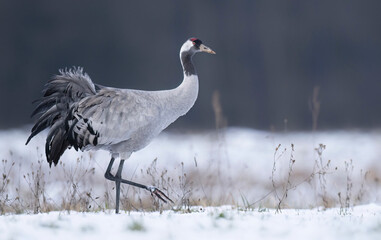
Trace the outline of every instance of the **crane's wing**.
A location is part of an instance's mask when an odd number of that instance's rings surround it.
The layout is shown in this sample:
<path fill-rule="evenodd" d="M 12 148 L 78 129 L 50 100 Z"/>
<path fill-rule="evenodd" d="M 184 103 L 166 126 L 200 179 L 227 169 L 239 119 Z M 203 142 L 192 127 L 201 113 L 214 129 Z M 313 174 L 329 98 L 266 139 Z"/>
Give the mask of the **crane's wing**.
<path fill-rule="evenodd" d="M 82 148 L 91 145 L 95 146 L 99 144 L 106 145 L 116 144 L 130 139 L 133 134 L 141 130 L 149 128 L 157 122 L 160 115 L 160 106 L 154 94 L 145 91 L 129 90 L 124 90 L 109 88 L 103 88 L 95 95 L 84 98 L 79 104 L 77 110 L 73 112 L 75 119 L 71 128 L 69 137 L 70 141 L 75 148 Z"/>
<path fill-rule="evenodd" d="M 45 86 L 43 90 L 43 97 L 36 101 L 38 104 L 31 116 L 39 116 L 39 117 L 32 129 L 26 144 L 36 135 L 46 128 L 50 128 L 46 142 L 45 150 L 47 159 L 50 165 L 53 161 L 56 165 L 60 157 L 70 144 L 67 139 L 68 122 L 70 118 L 72 110 L 78 103 L 82 99 L 95 94 L 104 87 L 94 84 L 86 73 L 84 73 L 82 68 L 78 67 L 78 68 L 59 70 L 60 74 L 53 77 Z"/>

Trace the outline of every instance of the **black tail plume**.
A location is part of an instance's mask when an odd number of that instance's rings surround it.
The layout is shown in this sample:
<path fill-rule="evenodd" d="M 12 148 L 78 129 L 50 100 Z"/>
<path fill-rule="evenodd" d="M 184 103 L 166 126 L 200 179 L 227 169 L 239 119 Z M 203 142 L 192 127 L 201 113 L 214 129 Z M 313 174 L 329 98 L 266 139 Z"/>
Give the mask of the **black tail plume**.
<path fill-rule="evenodd" d="M 103 88 L 94 85 L 89 76 L 85 72 L 84 74 L 82 67 L 74 68 L 67 70 L 59 70 L 60 74 L 53 77 L 45 86 L 43 90 L 43 97 L 35 102 L 39 103 L 32 113 L 32 116 L 39 116 L 37 121 L 33 127 L 31 133 L 26 142 L 27 145 L 32 138 L 45 129 L 51 128 L 46 139 L 45 150 L 47 160 L 50 165 L 54 162 L 55 166 L 66 149 L 72 145 L 69 140 L 68 133 L 74 119 L 73 112 L 80 100 L 88 96 L 96 94 L 97 89 Z"/>

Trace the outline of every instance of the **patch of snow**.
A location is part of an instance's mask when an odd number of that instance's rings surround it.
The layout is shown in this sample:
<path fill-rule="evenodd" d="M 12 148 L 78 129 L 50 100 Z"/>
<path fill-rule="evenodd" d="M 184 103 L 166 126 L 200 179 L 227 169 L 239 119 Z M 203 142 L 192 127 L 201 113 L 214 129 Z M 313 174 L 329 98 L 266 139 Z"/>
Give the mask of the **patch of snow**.
<path fill-rule="evenodd" d="M 0 216 L 0 239 L 9 240 L 30 240 L 53 239 L 57 240 L 76 239 L 102 240 L 107 239 L 180 239 L 184 240 L 205 239 L 281 239 L 285 240 L 290 239 L 329 240 L 344 239 L 348 240 L 357 239 L 381 239 L 381 209 L 379 205 L 370 204 L 355 207 L 346 214 L 340 214 L 340 209 L 335 208 L 323 211 L 318 209 L 304 210 L 287 209 L 278 214 L 273 210 L 256 211 L 258 210 L 244 211 L 229 206 L 217 207 L 193 207 L 191 213 L 183 213 L 170 210 L 162 212 L 127 212 L 117 215 L 107 212 L 89 213 L 69 212 L 54 212 L 31 215 L 14 215 Z"/>

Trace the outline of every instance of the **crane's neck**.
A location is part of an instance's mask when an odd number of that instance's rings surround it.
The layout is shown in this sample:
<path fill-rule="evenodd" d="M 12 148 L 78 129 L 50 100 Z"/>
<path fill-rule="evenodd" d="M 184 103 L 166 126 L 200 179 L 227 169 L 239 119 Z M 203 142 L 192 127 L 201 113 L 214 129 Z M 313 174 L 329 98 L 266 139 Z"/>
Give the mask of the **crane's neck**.
<path fill-rule="evenodd" d="M 182 51 L 180 54 L 181 63 L 183 68 L 184 76 L 184 77 L 193 75 L 197 75 L 195 68 L 192 61 L 192 56 L 193 58 L 194 53 L 190 51 Z"/>
<path fill-rule="evenodd" d="M 163 129 L 173 122 L 179 117 L 187 113 L 194 104 L 197 98 L 199 85 L 198 81 L 198 77 L 195 70 L 194 66 L 192 62 L 192 56 L 195 54 L 188 51 L 183 51 L 184 45 L 180 52 L 180 58 L 184 73 L 184 78 L 181 84 L 176 88 L 162 92 L 162 96 L 163 100 L 161 101 L 162 105 L 162 111 L 161 115 L 163 119 L 158 129 L 162 130 Z"/>
<path fill-rule="evenodd" d="M 192 61 L 192 57 L 195 53 L 191 51 L 180 51 L 180 58 L 183 69 L 184 74 L 184 78 L 181 84 L 175 89 L 173 89 L 173 93 L 171 94 L 173 99 L 171 102 L 173 113 L 178 117 L 185 114 L 194 104 L 197 98 L 199 85 L 198 81 L 198 77 L 194 66 Z"/>

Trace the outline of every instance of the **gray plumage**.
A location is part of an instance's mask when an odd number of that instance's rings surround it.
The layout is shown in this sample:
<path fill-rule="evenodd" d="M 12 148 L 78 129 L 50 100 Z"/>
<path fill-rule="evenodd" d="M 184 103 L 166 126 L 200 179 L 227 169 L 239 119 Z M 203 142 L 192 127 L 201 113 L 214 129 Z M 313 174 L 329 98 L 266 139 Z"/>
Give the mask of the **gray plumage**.
<path fill-rule="evenodd" d="M 43 91 L 43 97 L 38 101 L 38 105 L 32 114 L 39 117 L 31 132 L 26 144 L 37 134 L 43 130 L 50 127 L 45 146 L 47 161 L 56 165 L 60 157 L 67 148 L 73 147 L 77 150 L 89 150 L 104 149 L 109 151 L 113 158 L 127 159 L 132 153 L 143 148 L 164 129 L 178 118 L 188 112 L 193 105 L 198 95 L 198 78 L 192 62 L 192 56 L 197 52 L 203 51 L 210 53 L 215 53 L 210 49 L 202 44 L 200 40 L 192 38 L 184 43 L 180 52 L 180 57 L 184 72 L 184 78 L 181 84 L 175 89 L 158 91 L 146 91 L 105 87 L 93 83 L 89 76 L 80 67 L 67 70 L 60 70 L 60 74 L 55 76 L 46 85 Z"/>

